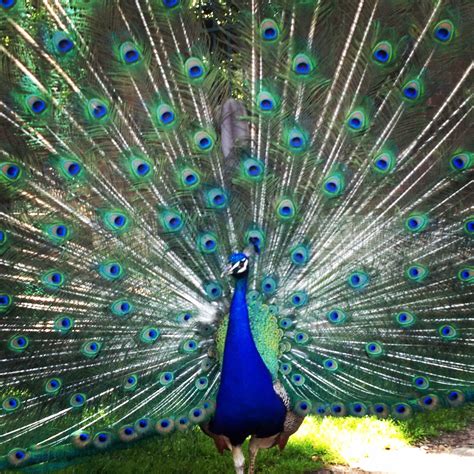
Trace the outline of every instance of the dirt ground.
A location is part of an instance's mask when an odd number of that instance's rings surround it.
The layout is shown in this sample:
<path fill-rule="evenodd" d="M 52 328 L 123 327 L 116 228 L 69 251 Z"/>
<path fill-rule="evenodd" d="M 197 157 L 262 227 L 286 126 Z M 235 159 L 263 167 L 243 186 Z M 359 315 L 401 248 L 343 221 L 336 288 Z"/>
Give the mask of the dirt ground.
<path fill-rule="evenodd" d="M 416 446 L 405 447 L 394 450 L 381 450 L 348 466 L 329 466 L 312 474 L 449 474 L 474 474 L 474 423 L 462 431 L 447 433 L 442 436 L 424 441 Z"/>

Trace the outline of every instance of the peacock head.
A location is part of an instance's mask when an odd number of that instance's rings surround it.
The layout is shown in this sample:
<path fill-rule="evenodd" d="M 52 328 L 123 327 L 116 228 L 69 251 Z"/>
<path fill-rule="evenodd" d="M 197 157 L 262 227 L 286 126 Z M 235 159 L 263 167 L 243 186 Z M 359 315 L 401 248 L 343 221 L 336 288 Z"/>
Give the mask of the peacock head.
<path fill-rule="evenodd" d="M 249 246 L 246 247 L 243 252 L 234 252 L 229 256 L 228 263 L 223 272 L 221 276 L 224 276 L 225 274 L 234 276 L 236 278 L 243 278 L 248 276 L 249 268 L 249 260 L 252 255 L 260 254 L 260 245 L 258 239 L 253 237 L 249 239 Z"/>
<path fill-rule="evenodd" d="M 228 264 L 225 269 L 223 274 L 231 275 L 237 278 L 242 278 L 248 276 L 249 266 L 249 258 L 245 253 L 237 252 L 232 254 L 231 254 L 228 260 Z"/>

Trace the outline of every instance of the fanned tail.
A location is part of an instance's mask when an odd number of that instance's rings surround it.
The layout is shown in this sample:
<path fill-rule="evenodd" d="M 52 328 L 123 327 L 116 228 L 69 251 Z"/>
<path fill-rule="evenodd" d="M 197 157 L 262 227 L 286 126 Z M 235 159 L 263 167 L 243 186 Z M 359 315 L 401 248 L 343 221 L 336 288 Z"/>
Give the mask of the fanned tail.
<path fill-rule="evenodd" d="M 221 273 L 231 252 L 256 245 L 248 297 L 253 335 L 268 370 L 285 385 L 295 413 L 343 414 L 405 417 L 418 410 L 457 405 L 473 398 L 473 212 L 472 69 L 470 24 L 474 15 L 471 2 L 357 2 L 341 5 L 326 1 L 234 2 L 197 7 L 193 2 L 168 1 L 100 2 L 45 2 L 37 8 L 25 0 L 1 4 L 0 161 L 0 306 L 2 360 L 1 467 L 65 459 L 129 442 L 150 434 L 184 430 L 213 416 L 231 287 Z"/>

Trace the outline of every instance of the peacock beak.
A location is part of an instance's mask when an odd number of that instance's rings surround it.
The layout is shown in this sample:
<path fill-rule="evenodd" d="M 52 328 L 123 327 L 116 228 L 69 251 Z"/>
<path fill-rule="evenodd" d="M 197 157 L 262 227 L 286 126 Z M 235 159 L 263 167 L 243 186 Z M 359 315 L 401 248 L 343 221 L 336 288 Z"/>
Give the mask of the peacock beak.
<path fill-rule="evenodd" d="M 229 275 L 233 273 L 232 272 L 234 267 L 235 266 L 231 264 L 227 264 L 224 268 L 223 272 L 221 274 L 221 278 L 225 276 L 225 275 Z"/>

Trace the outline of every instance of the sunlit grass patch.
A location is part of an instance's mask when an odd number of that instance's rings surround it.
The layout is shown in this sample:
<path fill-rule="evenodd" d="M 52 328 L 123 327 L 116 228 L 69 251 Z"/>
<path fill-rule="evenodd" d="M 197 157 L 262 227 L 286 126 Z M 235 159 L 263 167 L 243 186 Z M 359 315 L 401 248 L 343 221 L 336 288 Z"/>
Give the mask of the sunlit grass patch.
<path fill-rule="evenodd" d="M 399 448 L 408 444 L 407 439 L 399 424 L 391 420 L 380 420 L 372 417 L 354 418 L 350 417 L 342 418 L 327 417 L 323 418 L 308 417 L 300 429 L 289 441 L 293 444 L 310 444 L 313 448 L 318 447 L 323 463 L 347 463 L 368 455 L 372 452 L 378 450 Z"/>

